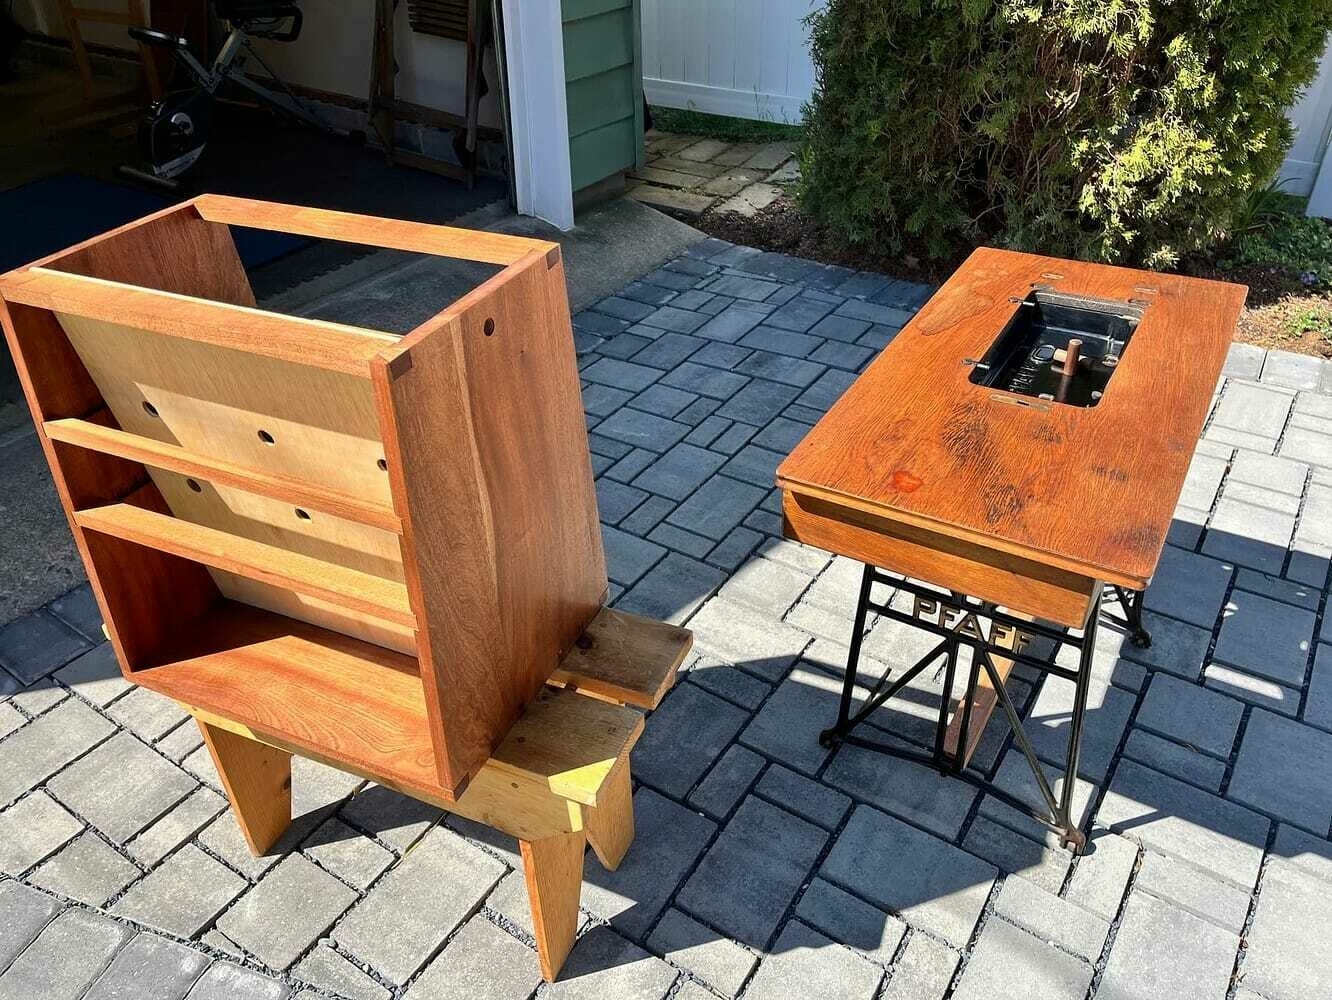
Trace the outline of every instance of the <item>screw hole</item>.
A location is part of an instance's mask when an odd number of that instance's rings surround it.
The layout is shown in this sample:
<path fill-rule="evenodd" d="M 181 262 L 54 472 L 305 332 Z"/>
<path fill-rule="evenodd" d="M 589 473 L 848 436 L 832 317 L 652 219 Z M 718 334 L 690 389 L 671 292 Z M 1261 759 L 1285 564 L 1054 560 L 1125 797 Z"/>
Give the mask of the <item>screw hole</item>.
<path fill-rule="evenodd" d="M 159 418 L 159 413 L 155 406 L 149 401 L 145 400 L 142 405 L 145 412 L 150 416 L 155 418 Z"/>
<path fill-rule="evenodd" d="M 306 521 L 311 520 L 311 516 L 308 512 L 301 508 L 295 508 L 295 514 L 298 519 Z"/>
<path fill-rule="evenodd" d="M 385 458 L 379 458 L 376 463 L 377 466 L 380 471 L 387 471 L 387 462 Z"/>
<path fill-rule="evenodd" d="M 483 331 L 485 336 L 492 336 L 495 331 L 495 323 L 493 318 L 487 318 L 483 326 Z"/>
<path fill-rule="evenodd" d="M 193 477 L 186 480 L 189 489 L 197 493 L 202 492 L 202 486 Z"/>
<path fill-rule="evenodd" d="M 264 443 L 271 446 L 275 444 L 275 440 L 272 434 L 265 430 L 261 429 L 258 432 L 259 439 Z"/>

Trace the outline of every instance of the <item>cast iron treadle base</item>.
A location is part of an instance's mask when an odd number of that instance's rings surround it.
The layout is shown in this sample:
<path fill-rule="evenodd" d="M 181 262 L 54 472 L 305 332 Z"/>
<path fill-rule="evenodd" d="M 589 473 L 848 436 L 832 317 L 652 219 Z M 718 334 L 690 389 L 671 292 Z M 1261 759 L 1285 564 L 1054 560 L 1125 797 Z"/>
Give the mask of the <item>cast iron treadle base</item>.
<path fill-rule="evenodd" d="M 819 743 L 827 749 L 850 744 L 919 763 L 972 784 L 1059 834 L 1063 846 L 1080 855 L 1088 840 L 1073 817 L 1073 799 L 1097 628 L 1102 618 L 1127 628 L 1134 646 L 1149 648 L 1152 638 L 1142 624 L 1142 593 L 1111 588 L 1125 615 L 1121 619 L 1099 606 L 1090 614 L 1081 634 L 1009 615 L 990 602 L 886 574 L 871 565 L 864 566 L 837 723 L 820 733 Z M 1075 694 L 1062 787 L 1057 798 L 1026 734 L 1019 714 L 1006 689 L 994 657 L 1002 657 L 1074 682 Z M 1006 716 L 1016 742 L 1031 768 L 1046 807 L 1043 813 L 965 767 L 973 709 L 982 667 Z M 941 657 L 944 672 L 943 692 L 936 722 L 933 748 L 929 753 L 856 735 L 860 723 Z M 906 671 L 893 678 L 891 670 L 875 683 L 863 705 L 853 716 L 851 708 L 867 615 L 871 611 L 937 636 L 942 640 Z M 969 676 L 961 704 L 962 717 L 957 747 L 951 753 L 946 750 L 950 700 L 962 644 L 971 648 Z M 936 602 L 940 621 L 928 621 L 871 599 L 874 584 L 888 585 L 912 594 L 918 601 Z M 1050 640 L 1054 644 L 1044 659 L 1024 652 L 1017 641 L 1011 650 L 994 642 L 995 626 Z M 1079 665 L 1075 671 L 1058 665 L 1054 659 L 1063 644 L 1079 650 Z M 959 617 L 955 623 L 947 623 L 949 610 Z M 981 620 L 989 621 L 989 629 L 981 628 Z"/>

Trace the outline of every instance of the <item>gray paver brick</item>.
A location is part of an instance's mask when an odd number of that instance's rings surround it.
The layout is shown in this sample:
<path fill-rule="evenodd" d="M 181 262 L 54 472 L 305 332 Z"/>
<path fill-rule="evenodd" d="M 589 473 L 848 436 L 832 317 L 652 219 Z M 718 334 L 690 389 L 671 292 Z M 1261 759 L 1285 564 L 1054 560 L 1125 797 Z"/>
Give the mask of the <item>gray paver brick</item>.
<path fill-rule="evenodd" d="M 738 527 L 733 530 L 709 552 L 706 558 L 709 563 L 728 571 L 733 571 L 745 562 L 754 550 L 764 539 L 764 535 L 745 527 Z"/>
<path fill-rule="evenodd" d="M 1241 569 L 1236 580 L 1237 589 L 1283 601 L 1310 610 L 1316 610 L 1319 602 L 1319 595 L 1316 589 L 1298 581 L 1288 580 L 1246 569 Z"/>
<path fill-rule="evenodd" d="M 1321 994 L 1332 979 L 1332 954 L 1326 946 L 1326 929 L 1332 919 L 1332 897 L 1324 886 L 1310 880 L 1286 861 L 1273 861 L 1265 874 L 1252 925 L 1247 936 L 1248 949 L 1242 968 L 1242 979 L 1245 985 L 1274 1000 L 1302 1000 Z"/>
<path fill-rule="evenodd" d="M 889 964 L 907 930 L 907 925 L 895 917 L 847 893 L 831 883 L 816 877 L 797 903 L 796 914 L 801 920 L 843 944 L 881 964 Z"/>
<path fill-rule="evenodd" d="M 771 313 L 765 322 L 769 325 L 796 332 L 804 332 L 834 309 L 835 303 L 823 301 L 806 295 L 797 295 Z"/>
<path fill-rule="evenodd" d="M 175 701 L 146 688 L 137 687 L 110 705 L 106 712 L 119 724 L 151 743 L 161 738 L 190 717 Z"/>
<path fill-rule="evenodd" d="M 1220 793 L 1226 770 L 1226 762 L 1206 755 L 1190 747 L 1167 740 L 1143 729 L 1134 729 L 1125 743 L 1124 751 L 1125 757 L 1214 793 Z"/>
<path fill-rule="evenodd" d="M 40 609 L 12 622 L 0 630 L 0 665 L 22 683 L 30 683 L 53 672 L 90 647 L 88 640 L 44 609 Z"/>
<path fill-rule="evenodd" d="M 996 898 L 995 910 L 997 914 L 1035 934 L 1044 941 L 1052 942 L 1089 963 L 1097 962 L 1110 928 L 1108 920 L 1086 911 L 1014 874 L 1006 879 Z"/>
<path fill-rule="evenodd" d="M 722 597 L 745 604 L 764 614 L 780 619 L 811 583 L 813 577 L 781 563 L 757 557 L 748 560 L 727 580 L 720 591 Z"/>
<path fill-rule="evenodd" d="M 1287 459 L 1243 450 L 1239 450 L 1230 466 L 1230 480 L 1250 484 L 1296 496 L 1302 495 L 1309 469 L 1307 465 Z"/>
<path fill-rule="evenodd" d="M 92 823 L 114 841 L 122 844 L 146 827 L 192 791 L 196 784 L 187 774 L 125 732 L 120 732 L 51 780 L 48 786 L 56 797 Z"/>
<path fill-rule="evenodd" d="M 1315 617 L 1313 613 L 1262 597 L 1237 591 L 1232 594 L 1216 646 L 1215 657 L 1224 663 L 1289 686 L 1299 687 L 1303 684 L 1308 656 L 1315 629 Z"/>
<path fill-rule="evenodd" d="M 786 809 L 827 829 L 835 829 L 852 805 L 849 797 L 783 766 L 775 764 L 768 768 L 756 787 L 758 794 L 771 800 Z"/>
<path fill-rule="evenodd" d="M 102 643 L 83 654 L 55 673 L 54 677 L 91 703 L 105 707 L 133 686 L 124 679 L 113 649 L 109 642 Z"/>
<path fill-rule="evenodd" d="M 736 745 L 728 748 L 696 788 L 689 796 L 689 803 L 714 818 L 723 819 L 747 792 L 766 763 L 764 758 L 742 746 Z"/>
<path fill-rule="evenodd" d="M 1107 920 L 1113 920 L 1120 909 L 1128 882 L 1137 860 L 1138 848 L 1132 841 L 1103 829 L 1093 830 L 1089 838 L 1089 849 L 1079 858 L 1069 883 L 1066 898 L 1082 908 Z"/>
<path fill-rule="evenodd" d="M 866 806 L 858 806 L 822 866 L 820 874 L 838 884 L 855 888 L 857 893 L 902 916 L 908 922 L 961 947 L 967 942 L 983 907 L 996 874 L 994 867 L 931 835 Z"/>
<path fill-rule="evenodd" d="M 1227 794 L 1232 798 L 1324 836 L 1332 820 L 1332 782 L 1327 778 L 1332 772 L 1332 734 L 1325 733 L 1261 710 L 1255 710 L 1249 720 Z"/>
<path fill-rule="evenodd" d="M 799 404 L 822 411 L 831 407 L 856 378 L 852 373 L 836 370 L 830 370 L 825 373 L 799 397 Z"/>
<path fill-rule="evenodd" d="M 847 744 L 840 749 L 824 773 L 824 780 L 850 795 L 924 827 L 950 840 L 958 835 L 979 793 L 975 786 L 939 774 L 924 765 Z"/>
<path fill-rule="evenodd" d="M 907 943 L 900 960 L 890 972 L 888 982 L 881 1000 L 938 1000 L 943 997 L 953 977 L 960 957 L 948 947 L 922 934 L 913 934 Z"/>
<path fill-rule="evenodd" d="M 628 405 L 662 416 L 674 418 L 698 398 L 693 394 L 661 384 L 654 384 L 633 398 Z"/>
<path fill-rule="evenodd" d="M 1241 703 L 1196 685 L 1183 682 L 1167 675 L 1156 674 L 1135 720 L 1137 725 L 1220 758 L 1227 758 L 1232 749 L 1243 711 Z"/>
<path fill-rule="evenodd" d="M 849 343 L 853 343 L 871 327 L 870 321 L 839 315 L 829 315 L 815 323 L 808 332 L 813 336 Z"/>
<path fill-rule="evenodd" d="M 1129 900 L 1097 994 L 1098 1000 L 1224 1000 L 1239 940 L 1237 936 L 1151 895 L 1134 891 Z"/>
<path fill-rule="evenodd" d="M 60 910 L 61 904 L 55 899 L 12 880 L 0 881 L 0 974 L 4 971 L 39 934 Z"/>
<path fill-rule="evenodd" d="M 1230 345 L 1223 370 L 1223 374 L 1229 377 L 1256 380 L 1261 372 L 1266 353 L 1263 349 L 1254 345 L 1235 342 Z"/>
<path fill-rule="evenodd" d="M 772 686 L 741 669 L 707 654 L 701 654 L 689 668 L 689 680 L 710 692 L 751 711 L 759 706 L 772 690 Z"/>
<path fill-rule="evenodd" d="M 714 452 L 685 443 L 679 443 L 633 480 L 633 485 L 677 501 L 684 500 L 705 480 L 720 468 L 726 459 Z"/>
<path fill-rule="evenodd" d="M 1294 399 L 1290 394 L 1232 380 L 1227 386 L 1213 417 L 1213 424 L 1261 437 L 1276 438 L 1281 434 Z"/>
<path fill-rule="evenodd" d="M 1193 863 L 1246 890 L 1254 886 L 1270 826 L 1269 820 L 1240 806 L 1125 760 L 1120 765 L 1100 807 L 1098 821 L 1155 849 Z"/>
<path fill-rule="evenodd" d="M 505 873 L 504 865 L 449 831 L 437 827 L 429 832 L 395 869 L 391 870 L 339 924 L 333 934 L 338 943 L 395 983 L 405 983 L 428 959 L 453 930 L 460 925 Z M 389 921 L 395 926 L 396 934 L 384 935 L 381 929 Z"/>
<path fill-rule="evenodd" d="M 768 330 L 762 326 L 744 338 L 741 343 L 758 349 L 737 366 L 736 370 L 745 374 L 802 388 L 812 384 L 826 369 L 825 364 L 805 360 L 805 356 L 818 348 L 820 342 L 804 343 L 812 339 L 801 335 Z M 768 337 L 779 332 L 780 338 Z"/>
<path fill-rule="evenodd" d="M 293 974 L 299 979 L 348 1000 L 389 1000 L 390 992 L 355 965 L 328 946 L 319 946 L 301 961 L 293 970 Z M 493 957 L 488 950 L 481 954 Z"/>
<path fill-rule="evenodd" d="M 1060 892 L 1069 869 L 1070 857 L 1066 850 L 1037 843 L 1031 839 L 983 816 L 977 816 L 970 825 L 961 845 L 966 851 L 994 865 L 1002 872 L 1019 876 L 1053 894 Z"/>
<path fill-rule="evenodd" d="M 649 495 L 645 492 L 604 477 L 596 481 L 596 492 L 599 518 L 603 523 L 611 525 L 617 524 L 633 511 Z"/>
<path fill-rule="evenodd" d="M 716 474 L 666 518 L 668 522 L 719 541 L 743 521 L 745 517 L 765 496 L 765 490 Z"/>
<path fill-rule="evenodd" d="M 603 524 L 602 533 L 607 562 L 608 575 L 612 580 L 627 586 L 639 579 L 665 552 L 665 548 Z"/>
<path fill-rule="evenodd" d="M 51 612 L 93 642 L 103 642 L 101 613 L 89 584 L 85 583 L 74 588 L 51 602 L 48 607 Z"/>
<path fill-rule="evenodd" d="M 641 939 L 665 907 L 671 895 L 704 849 L 716 828 L 715 822 L 647 788 L 639 788 L 634 797 L 636 836 L 634 846 L 616 871 L 608 873 L 589 855 L 583 887 L 582 902 L 586 909 L 635 939 Z"/>
<path fill-rule="evenodd" d="M 53 853 L 79 833 L 84 825 L 43 791 L 38 790 L 15 803 L 0 813 L 0 873 L 17 876 Z"/>
<path fill-rule="evenodd" d="M 791 921 L 785 926 L 769 957 L 765 958 L 745 994 L 747 1000 L 785 1000 L 790 997 L 829 997 L 871 1000 L 882 977 L 882 970 L 844 947 L 798 921 Z"/>
<path fill-rule="evenodd" d="M 726 465 L 723 471 L 728 475 L 763 488 L 770 488 L 775 481 L 776 469 L 785 456 L 751 443 L 740 449 Z"/>
<path fill-rule="evenodd" d="M 153 934 L 139 933 L 115 957 L 111 964 L 85 996 L 85 1000 L 182 1000 L 211 961 L 207 955 Z"/>
<path fill-rule="evenodd" d="M 1085 996 L 1092 979 L 1092 970 L 1089 965 L 1004 921 L 991 919 L 985 926 L 953 996 L 957 1000 L 1026 1000 L 1037 997 L 1047 1000 L 1078 1000 Z"/>
<path fill-rule="evenodd" d="M 1294 511 L 1282 511 L 1226 498 L 1219 502 L 1211 520 L 1202 549 L 1203 553 L 1225 561 L 1271 573 L 1279 573 L 1285 563 L 1286 553 L 1296 522 Z"/>
<path fill-rule="evenodd" d="M 186 1000 L 283 1000 L 289 993 L 287 987 L 277 981 L 252 970 L 221 962 L 211 966 L 200 978 Z"/>
<path fill-rule="evenodd" d="M 243 879 L 192 844 L 187 844 L 132 888 L 112 908 L 113 913 L 182 938 L 193 938 L 207 927 L 247 887 Z M 275 897 L 265 890 L 261 900 L 276 909 L 298 905 L 283 897 Z M 245 943 L 254 938 L 235 938 L 266 961 L 276 953 L 266 950 L 262 955 Z M 263 918 L 257 918 L 255 924 L 263 927 Z M 237 924 L 229 924 L 235 932 Z M 273 968 L 285 967 L 274 963 Z"/>
<path fill-rule="evenodd" d="M 1300 695 L 1299 691 L 1253 675 L 1240 670 L 1236 670 L 1219 663 L 1211 663 L 1204 669 L 1204 681 L 1206 686 L 1232 697 L 1267 709 L 1271 711 L 1293 717 L 1297 714 Z"/>
<path fill-rule="evenodd" d="M 543 991 L 549 1000 L 606 1000 L 609 996 L 621 1000 L 661 1000 L 673 984 L 677 974 L 671 967 L 605 927 L 596 927 L 581 937 L 570 954 L 559 981 Z"/>
<path fill-rule="evenodd" d="M 724 575 L 712 567 L 672 552 L 654 566 L 652 572 L 642 579 L 616 602 L 618 607 L 631 612 L 678 624 L 695 611 L 698 607 L 724 579 Z"/>
<path fill-rule="evenodd" d="M 708 341 L 694 336 L 669 332 L 663 333 L 650 344 L 637 352 L 633 357 L 634 363 L 644 365 L 669 371 L 687 359 Z"/>
<path fill-rule="evenodd" d="M 1332 466 L 1332 439 L 1324 432 L 1305 427 L 1293 426 L 1287 429 L 1278 451 L 1279 456 L 1299 462 L 1325 467 Z"/>
<path fill-rule="evenodd" d="M 631 763 L 636 778 L 681 799 L 722 753 L 749 717 L 747 712 L 706 692 L 691 683 L 675 687 L 653 714 L 653 724 L 648 726 L 632 752 Z"/>
<path fill-rule="evenodd" d="M 1104 781 L 1134 708 L 1135 697 L 1119 689 L 1094 680 L 1089 682 L 1087 710 L 1081 744 L 1078 773 L 1089 780 L 1099 783 Z M 1027 714 L 1028 723 L 1027 732 L 1038 755 L 1047 762 L 1063 764 L 1067 755 L 1070 721 L 1074 704 L 1075 684 L 1052 675 L 1046 677 L 1037 696 Z"/>
<path fill-rule="evenodd" d="M 722 832 L 677 897 L 678 906 L 753 947 L 763 947 L 777 927 L 785 911 L 814 864 L 828 836 L 825 831 L 752 796 L 745 801 Z M 761 870 L 762 878 L 752 877 Z"/>
<path fill-rule="evenodd" d="M 716 412 L 720 416 L 760 427 L 780 414 L 782 410 L 800 395 L 800 388 L 766 380 L 754 379 L 729 398 Z"/>
<path fill-rule="evenodd" d="M 19 955 L 0 977 L 0 1000 L 76 1000 L 106 968 L 117 951 L 134 934 L 130 929 L 100 914 L 79 909 L 71 909 L 63 913 L 48 925 L 31 945 Z"/>
<path fill-rule="evenodd" d="M 1304 713 L 1304 722 L 1332 731 L 1332 646 L 1321 642 L 1317 648 L 1311 675 Z M 1329 616 L 1325 616 L 1325 626 Z"/>
<path fill-rule="evenodd" d="M 0 806 L 7 805 L 24 792 L 45 780 L 76 757 L 84 753 L 114 731 L 114 726 L 82 703 L 71 699 L 29 724 L 0 743 Z"/>
<path fill-rule="evenodd" d="M 841 683 L 820 672 L 797 668 L 784 680 L 741 734 L 742 742 L 771 758 L 779 761 L 800 772 L 813 775 L 828 756 L 828 751 L 818 744 L 818 733 L 836 720 Z"/>
<path fill-rule="evenodd" d="M 1209 874 L 1185 862 L 1148 850 L 1143 856 L 1135 882 L 1135 890 L 1148 892 L 1237 934 L 1242 932 L 1250 902 L 1250 894 L 1218 880 Z"/>
<path fill-rule="evenodd" d="M 653 951 L 660 954 L 671 964 L 689 971 L 729 998 L 735 996 L 758 961 L 758 956 L 731 940 L 704 926 L 679 910 L 671 909 L 662 918 L 648 940 L 647 945 Z"/>
<path fill-rule="evenodd" d="M 1230 564 L 1168 546 L 1163 552 L 1151 585 L 1146 592 L 1145 607 L 1207 629 L 1212 628 L 1220 611 L 1233 570 Z"/>
<path fill-rule="evenodd" d="M 192 837 L 227 807 L 227 800 L 207 787 L 200 787 L 160 819 L 131 840 L 126 847 L 133 858 L 143 865 L 154 865 L 181 844 Z"/>
<path fill-rule="evenodd" d="M 733 421 L 727 429 L 713 441 L 710 447 L 715 451 L 728 455 L 733 455 L 749 442 L 754 437 L 758 430 L 756 426 L 738 421 Z"/>
<path fill-rule="evenodd" d="M 764 321 L 766 313 L 756 309 L 750 303 L 737 303 L 726 308 L 712 317 L 702 317 L 707 321 L 690 332 L 699 337 L 723 343 L 734 343 L 750 330 Z"/>
<path fill-rule="evenodd" d="M 327 930 L 356 899 L 355 893 L 299 855 L 292 855 L 285 858 L 218 920 L 218 929 L 270 968 L 276 970 L 286 969 Z M 404 907 L 403 917 L 413 917 L 415 912 Z M 408 935 L 405 927 L 400 934 Z"/>
<path fill-rule="evenodd" d="M 511 935 L 478 916 L 469 921 L 413 984 L 406 996 L 407 1000 L 507 1000 L 529 996 L 541 980 L 535 954 Z"/>
<path fill-rule="evenodd" d="M 597 426 L 597 432 L 624 444 L 660 452 L 668 450 L 683 438 L 691 429 L 689 425 L 626 407 L 617 410 Z"/>
<path fill-rule="evenodd" d="M 395 861 L 393 854 L 368 837 L 357 832 L 336 818 L 332 818 L 317 829 L 304 846 L 303 851 L 321 866 L 355 887 L 364 890 Z"/>
<path fill-rule="evenodd" d="M 35 886 L 99 908 L 141 874 L 138 868 L 91 832 L 85 832 L 44 863 L 27 880 Z"/>
<path fill-rule="evenodd" d="M 1030 810 L 1044 811 L 1046 807 L 1037 782 L 1027 760 L 1017 747 L 1013 746 L 1005 753 L 993 780 L 998 787 L 1026 803 Z M 1053 846 L 1059 845 L 1059 838 L 1043 824 L 1039 823 L 1026 814 L 988 794 L 981 801 L 980 813 L 1041 843 Z M 1071 808 L 1074 820 L 1083 826 L 1096 788 L 1084 779 L 1078 777 L 1072 797 Z M 1064 784 L 1062 765 L 1044 764 L 1043 769 L 1047 782 L 1057 798 L 1061 796 Z"/>

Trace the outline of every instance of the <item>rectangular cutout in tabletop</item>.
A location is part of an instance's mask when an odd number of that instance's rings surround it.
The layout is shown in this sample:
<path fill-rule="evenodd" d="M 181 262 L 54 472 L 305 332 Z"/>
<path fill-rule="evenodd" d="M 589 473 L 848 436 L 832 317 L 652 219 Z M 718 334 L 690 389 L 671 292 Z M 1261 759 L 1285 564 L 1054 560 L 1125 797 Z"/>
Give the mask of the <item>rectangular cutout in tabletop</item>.
<path fill-rule="evenodd" d="M 1142 317 L 1143 304 L 1102 300 L 1036 289 L 1021 301 L 1013 317 L 997 337 L 982 359 L 972 367 L 971 383 L 1026 396 L 1081 407 L 1098 405 Z"/>

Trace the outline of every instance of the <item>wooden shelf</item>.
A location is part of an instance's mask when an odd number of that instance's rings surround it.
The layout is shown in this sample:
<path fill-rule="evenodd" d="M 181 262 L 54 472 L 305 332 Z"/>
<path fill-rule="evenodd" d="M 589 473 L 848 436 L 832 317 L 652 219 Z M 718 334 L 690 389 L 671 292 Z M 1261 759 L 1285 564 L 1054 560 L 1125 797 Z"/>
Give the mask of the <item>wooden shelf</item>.
<path fill-rule="evenodd" d="M 415 627 L 415 619 L 403 584 L 126 503 L 119 503 L 75 512 L 75 521 L 83 528 L 166 552 L 219 570 L 323 600 L 400 625 Z"/>
<path fill-rule="evenodd" d="M 391 508 L 368 502 L 340 492 L 316 487 L 292 477 L 271 474 L 223 460 L 207 457 L 178 446 L 81 419 L 68 418 L 44 421 L 44 432 L 53 440 L 218 484 L 233 487 L 363 524 L 401 534 L 401 520 Z"/>
<path fill-rule="evenodd" d="M 133 671 L 134 681 L 191 707 L 217 713 L 286 740 L 357 771 L 391 777 L 404 785 L 443 795 L 436 768 L 419 666 L 415 658 L 251 606 L 221 599 L 154 657 L 153 662 Z"/>

